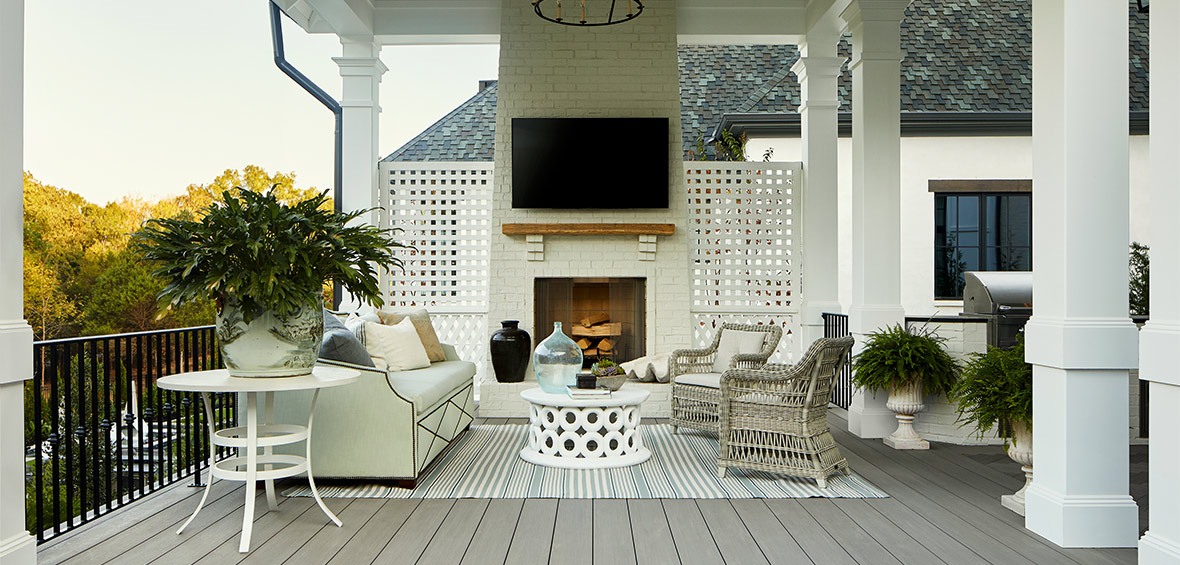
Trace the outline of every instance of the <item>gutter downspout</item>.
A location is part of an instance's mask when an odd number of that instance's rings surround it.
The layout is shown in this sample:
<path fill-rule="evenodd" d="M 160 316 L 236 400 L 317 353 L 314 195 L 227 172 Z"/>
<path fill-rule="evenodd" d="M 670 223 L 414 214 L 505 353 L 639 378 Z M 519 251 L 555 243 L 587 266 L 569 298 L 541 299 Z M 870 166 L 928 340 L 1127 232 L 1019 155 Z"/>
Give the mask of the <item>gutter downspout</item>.
<path fill-rule="evenodd" d="M 333 191 L 334 211 L 342 212 L 342 107 L 339 103 L 286 60 L 282 33 L 281 18 L 282 11 L 277 4 L 270 1 L 270 19 L 275 66 L 325 106 L 333 112 L 335 124 L 334 141 L 334 187 Z M 338 309 L 342 299 L 342 290 L 338 282 L 333 287 L 333 309 Z"/>

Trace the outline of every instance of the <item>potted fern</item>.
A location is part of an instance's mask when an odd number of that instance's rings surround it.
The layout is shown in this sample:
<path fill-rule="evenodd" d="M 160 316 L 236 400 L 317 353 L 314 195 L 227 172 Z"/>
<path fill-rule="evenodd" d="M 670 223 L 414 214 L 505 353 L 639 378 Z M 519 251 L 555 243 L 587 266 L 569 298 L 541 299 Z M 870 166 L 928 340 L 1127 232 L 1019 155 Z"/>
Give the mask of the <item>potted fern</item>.
<path fill-rule="evenodd" d="M 883 442 L 894 449 L 929 449 L 929 443 L 920 436 L 912 426 L 916 415 L 925 409 L 924 397 L 928 395 L 948 393 L 956 382 L 960 369 L 959 364 L 944 348 L 945 339 L 936 334 L 926 326 L 912 330 L 900 325 L 893 325 L 872 333 L 866 339 L 864 349 L 853 359 L 853 383 L 874 393 L 884 390 L 890 392 L 886 406 L 895 413 L 899 427 Z"/>
<path fill-rule="evenodd" d="M 402 268 L 402 261 L 392 253 L 405 246 L 390 239 L 394 231 L 352 221 L 369 210 L 342 213 L 326 210 L 327 191 L 291 206 L 280 202 L 272 191 L 260 193 L 241 188 L 223 192 L 223 202 L 215 202 L 198 213 L 199 220 L 183 217 L 150 219 L 131 237 L 134 250 L 157 266 L 155 273 L 168 283 L 159 295 L 165 310 L 199 299 L 214 299 L 217 308 L 216 333 L 225 364 L 231 376 L 272 377 L 308 374 L 315 363 L 323 333 L 322 295 L 325 284 L 334 281 L 358 299 L 378 306 L 382 305 L 376 269 Z"/>
<path fill-rule="evenodd" d="M 1000 436 L 1008 440 L 1006 450 L 1010 458 L 1021 464 L 1026 477 L 1026 484 L 1014 494 L 1001 496 L 1002 505 L 1024 516 L 1025 491 L 1031 482 L 1033 469 L 1032 434 L 1032 366 L 1025 361 L 1024 338 L 1020 336 L 1015 346 L 1009 349 L 991 348 L 984 354 L 973 354 L 962 371 L 962 378 L 951 391 L 950 398 L 958 404 L 959 420 L 964 425 L 973 425 L 980 436 L 996 428 Z"/>

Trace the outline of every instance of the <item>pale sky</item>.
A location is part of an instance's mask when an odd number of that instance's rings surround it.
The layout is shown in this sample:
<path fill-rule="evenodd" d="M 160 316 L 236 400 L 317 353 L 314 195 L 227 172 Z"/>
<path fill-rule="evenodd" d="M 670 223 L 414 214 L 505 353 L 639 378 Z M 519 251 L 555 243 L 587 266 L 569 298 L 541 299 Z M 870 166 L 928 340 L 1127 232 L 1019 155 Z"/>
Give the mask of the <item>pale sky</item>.
<path fill-rule="evenodd" d="M 153 199 L 181 193 L 190 183 L 206 184 L 223 171 L 256 164 L 269 171 L 294 172 L 299 186 L 332 187 L 333 123 L 332 114 L 273 65 L 267 1 L 259 0 L 206 0 L 198 3 L 151 0 L 35 0 L 26 3 L 25 134 L 25 168 L 42 181 L 75 192 L 100 205 L 129 195 Z M 477 92 L 478 80 L 497 78 L 498 47 L 492 46 L 385 47 L 380 57 L 389 68 L 381 84 L 380 156 L 384 157 Z M 340 95 L 340 77 L 332 56 L 340 56 L 340 44 L 331 35 L 310 35 L 283 16 L 287 60 L 336 98 Z"/>

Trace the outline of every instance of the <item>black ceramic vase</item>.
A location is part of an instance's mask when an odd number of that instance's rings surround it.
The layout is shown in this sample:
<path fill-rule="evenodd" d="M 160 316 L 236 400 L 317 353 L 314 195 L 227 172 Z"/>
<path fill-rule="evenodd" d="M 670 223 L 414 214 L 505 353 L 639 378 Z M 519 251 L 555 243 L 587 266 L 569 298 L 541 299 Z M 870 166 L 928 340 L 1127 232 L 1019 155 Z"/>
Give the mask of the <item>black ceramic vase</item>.
<path fill-rule="evenodd" d="M 490 344 L 491 357 L 495 376 L 498 382 L 520 382 L 524 380 L 525 374 L 532 351 L 530 335 L 525 331 L 518 328 L 519 320 L 503 320 L 502 328 L 493 333 Z"/>

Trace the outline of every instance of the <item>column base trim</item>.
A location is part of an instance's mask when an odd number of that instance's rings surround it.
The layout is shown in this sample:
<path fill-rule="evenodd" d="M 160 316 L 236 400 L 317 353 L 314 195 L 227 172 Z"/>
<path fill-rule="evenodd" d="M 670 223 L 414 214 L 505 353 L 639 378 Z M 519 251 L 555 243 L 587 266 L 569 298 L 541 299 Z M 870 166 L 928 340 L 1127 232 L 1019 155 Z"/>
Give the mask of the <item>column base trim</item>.
<path fill-rule="evenodd" d="M 1150 530 L 1139 540 L 1138 553 L 1138 564 L 1143 565 L 1171 565 L 1180 562 L 1180 543 L 1176 542 L 1155 534 Z"/>
<path fill-rule="evenodd" d="M 1026 528 L 1063 548 L 1134 548 L 1139 546 L 1138 529 L 1138 506 L 1129 495 L 1064 495 L 1037 483 L 1036 478 L 1027 490 L 1025 510 Z"/>
<path fill-rule="evenodd" d="M 891 410 L 854 404 L 848 408 L 848 428 L 850 433 L 862 439 L 882 439 L 888 437 L 897 427 L 896 416 Z"/>
<path fill-rule="evenodd" d="M 36 562 L 36 539 L 26 531 L 0 543 L 0 565 L 34 565 Z"/>

